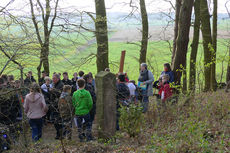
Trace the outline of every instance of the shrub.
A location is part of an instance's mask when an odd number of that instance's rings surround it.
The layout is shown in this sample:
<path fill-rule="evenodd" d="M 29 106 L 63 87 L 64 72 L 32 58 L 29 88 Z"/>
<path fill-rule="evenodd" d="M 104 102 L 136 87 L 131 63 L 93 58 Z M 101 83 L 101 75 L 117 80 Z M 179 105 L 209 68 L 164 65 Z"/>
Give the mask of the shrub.
<path fill-rule="evenodd" d="M 120 115 L 119 123 L 121 130 L 128 133 L 130 137 L 135 137 L 139 135 L 145 123 L 144 116 L 142 112 L 142 108 L 141 107 L 137 105 L 132 104 L 128 106 L 130 107 L 123 106 L 119 109 Z"/>

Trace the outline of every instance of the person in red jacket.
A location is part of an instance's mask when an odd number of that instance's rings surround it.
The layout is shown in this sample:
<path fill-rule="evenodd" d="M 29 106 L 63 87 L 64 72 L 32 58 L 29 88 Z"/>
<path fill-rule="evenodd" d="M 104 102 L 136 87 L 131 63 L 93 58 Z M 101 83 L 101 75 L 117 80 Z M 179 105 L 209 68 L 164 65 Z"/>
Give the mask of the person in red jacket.
<path fill-rule="evenodd" d="M 162 102 L 165 102 L 167 100 L 173 95 L 172 88 L 170 88 L 169 81 L 169 75 L 166 74 L 162 76 L 162 80 L 163 86 L 161 94 L 161 98 Z"/>

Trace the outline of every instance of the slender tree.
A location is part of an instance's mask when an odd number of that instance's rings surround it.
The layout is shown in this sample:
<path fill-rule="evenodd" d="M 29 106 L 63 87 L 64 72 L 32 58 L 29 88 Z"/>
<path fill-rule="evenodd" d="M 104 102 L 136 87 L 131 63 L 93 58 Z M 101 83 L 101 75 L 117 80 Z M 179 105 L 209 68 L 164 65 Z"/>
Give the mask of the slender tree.
<path fill-rule="evenodd" d="M 174 33 L 173 46 L 172 61 L 172 63 L 175 56 L 176 48 L 176 41 L 178 34 L 178 28 L 179 18 L 180 12 L 182 1 L 183 0 L 176 0 L 176 2 L 175 7 L 176 5 L 175 10 L 175 20 Z"/>
<path fill-rule="evenodd" d="M 229 41 L 228 46 L 229 53 L 228 60 L 227 70 L 226 79 L 226 83 L 229 83 L 230 85 L 230 43 Z M 228 0 L 225 4 L 226 12 L 227 10 L 228 14 L 228 15 L 230 19 L 230 12 L 228 7 L 227 6 L 227 5 L 230 1 Z"/>
<path fill-rule="evenodd" d="M 230 46 L 229 44 L 228 50 L 229 50 L 228 63 L 227 70 L 226 79 L 226 83 L 230 82 Z"/>
<path fill-rule="evenodd" d="M 210 17 L 207 0 L 201 0 L 200 7 L 200 14 L 201 24 L 201 28 L 203 39 L 204 58 L 204 68 L 205 82 L 205 86 L 204 91 L 208 91 L 211 90 L 211 67 L 212 59 L 211 61 L 212 56 L 211 55 L 212 41 L 211 30 L 210 21 Z"/>
<path fill-rule="evenodd" d="M 95 31 L 96 36 L 97 46 L 97 72 L 104 71 L 106 67 L 107 68 L 109 67 L 108 56 L 109 56 L 108 47 L 108 38 L 107 25 L 107 21 L 105 4 L 104 0 L 95 0 L 96 16 L 95 25 L 96 33 Z"/>
<path fill-rule="evenodd" d="M 186 69 L 186 59 L 188 47 L 189 40 L 189 36 L 191 21 L 191 17 L 194 0 L 183 0 L 180 12 L 178 26 L 178 34 L 176 42 L 176 46 L 175 57 L 174 57 L 172 66 L 175 76 L 175 83 L 180 85 L 182 73 L 184 69 L 185 67 Z"/>
<path fill-rule="evenodd" d="M 189 76 L 190 74 L 189 81 L 189 88 L 191 92 L 195 91 L 196 75 L 196 64 L 197 54 L 199 42 L 200 26 L 200 0 L 195 0 L 194 7 L 195 16 L 194 27 L 193 40 L 191 46 L 192 50 L 191 48 L 190 63 L 190 71 Z"/>
<path fill-rule="evenodd" d="M 217 25 L 218 13 L 217 15 L 218 2 L 217 0 L 213 0 L 213 26 L 212 39 L 213 49 L 211 53 L 212 57 L 211 73 L 211 87 L 213 91 L 216 91 L 217 87 L 216 76 L 216 60 L 217 44 Z"/>
<path fill-rule="evenodd" d="M 145 0 L 140 0 L 140 8 L 141 12 L 142 24 L 142 39 L 141 44 L 140 57 L 139 61 L 141 65 L 141 63 L 146 63 L 147 48 L 148 44 L 148 33 L 149 29 L 148 22 L 148 17 L 146 9 Z"/>
<path fill-rule="evenodd" d="M 43 64 L 44 71 L 49 75 L 50 71 L 49 66 L 49 54 L 50 36 L 53 29 L 55 18 L 56 20 L 57 13 L 57 9 L 59 0 L 56 0 L 55 3 L 54 12 L 52 17 L 51 14 L 51 10 L 52 12 L 51 3 L 50 5 L 51 0 L 46 0 L 45 2 L 45 6 L 39 1 L 41 0 L 37 0 L 37 5 L 34 4 L 33 1 L 34 0 L 30 0 L 31 14 L 32 19 L 35 29 L 38 41 L 40 45 L 41 50 L 40 53 L 40 62 L 37 68 L 38 74 L 38 78 L 40 78 L 41 74 L 41 69 Z M 39 23 L 38 19 L 37 19 L 34 11 L 36 6 L 37 6 L 38 6 L 41 11 L 42 22 L 43 30 L 43 35 L 42 37 L 42 33 L 39 28 Z"/>

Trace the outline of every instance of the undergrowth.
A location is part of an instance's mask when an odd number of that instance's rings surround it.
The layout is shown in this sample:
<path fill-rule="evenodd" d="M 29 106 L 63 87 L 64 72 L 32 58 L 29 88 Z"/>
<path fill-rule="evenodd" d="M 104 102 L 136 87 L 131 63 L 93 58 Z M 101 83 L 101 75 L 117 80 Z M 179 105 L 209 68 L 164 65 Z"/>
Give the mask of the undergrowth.
<path fill-rule="evenodd" d="M 99 141 L 95 141 L 88 143 L 80 143 L 76 140 L 65 143 L 67 152 L 140 152 L 173 153 L 197 152 L 214 153 L 230 152 L 230 101 L 229 103 L 230 95 L 220 91 L 216 92 L 210 93 L 204 93 L 194 96 L 180 97 L 178 103 L 173 105 L 169 104 L 159 112 L 154 98 L 151 98 L 150 108 L 149 112 L 143 115 L 138 115 L 139 109 L 134 106 L 128 111 L 123 111 L 125 115 L 129 114 L 131 118 L 127 116 L 126 117 L 128 121 L 122 120 L 123 128 L 126 127 L 126 129 L 121 129 L 108 144 L 103 143 Z M 30 152 L 61 152 L 61 146 L 54 142 L 53 144 L 48 144 L 44 143 L 34 147 L 30 147 Z M 136 125 L 141 125 L 138 123 L 145 124 L 143 127 L 133 131 L 127 130 L 127 127 L 133 126 L 133 130 Z M 135 121 L 140 121 L 135 124 L 130 122 Z M 13 150 L 11 151 L 16 153 L 19 149 L 18 147 L 17 151 Z M 128 126 L 124 126 L 126 122 Z M 134 119 L 136 115 L 137 119 Z M 131 137 L 135 135 L 137 137 Z"/>

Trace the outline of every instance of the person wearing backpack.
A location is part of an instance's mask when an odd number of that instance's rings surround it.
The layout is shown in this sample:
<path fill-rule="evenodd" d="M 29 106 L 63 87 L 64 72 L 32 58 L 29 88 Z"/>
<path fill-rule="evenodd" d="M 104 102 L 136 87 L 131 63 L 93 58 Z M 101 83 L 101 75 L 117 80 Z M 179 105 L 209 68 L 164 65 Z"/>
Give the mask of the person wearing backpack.
<path fill-rule="evenodd" d="M 154 77 L 151 71 L 148 70 L 147 65 L 146 63 L 142 63 L 141 65 L 141 69 L 140 74 L 138 80 L 138 87 L 141 88 L 141 94 L 142 98 L 141 100 L 141 104 L 143 108 L 143 113 L 147 112 L 148 111 L 149 97 L 149 96 L 153 96 L 153 85 L 152 85 L 154 81 Z"/>
<path fill-rule="evenodd" d="M 67 139 L 71 140 L 72 134 L 72 121 L 74 113 L 74 109 L 72 104 L 71 89 L 72 87 L 69 85 L 64 85 L 63 90 L 59 99 L 58 106 L 59 111 L 61 119 L 61 123 L 62 127 L 60 134 L 61 132 L 61 139 L 64 138 L 69 138 Z"/>

